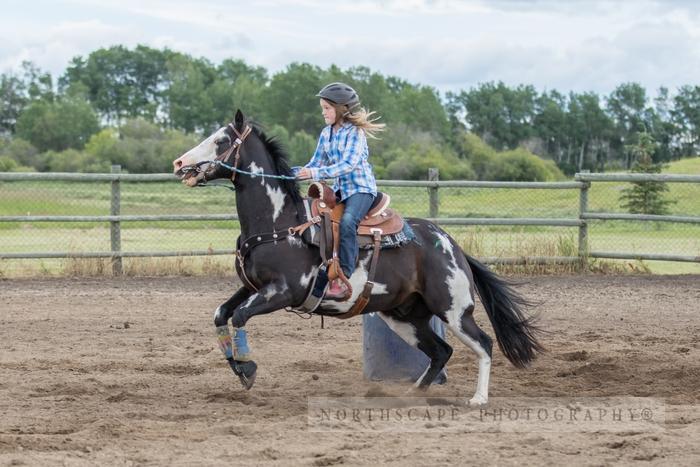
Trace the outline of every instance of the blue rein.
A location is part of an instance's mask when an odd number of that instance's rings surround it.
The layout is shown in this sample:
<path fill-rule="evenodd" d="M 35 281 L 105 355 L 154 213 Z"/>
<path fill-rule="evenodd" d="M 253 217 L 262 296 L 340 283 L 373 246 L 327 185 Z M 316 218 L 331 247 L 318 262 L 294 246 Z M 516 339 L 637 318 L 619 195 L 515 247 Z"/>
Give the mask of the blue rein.
<path fill-rule="evenodd" d="M 197 164 L 194 170 L 199 171 L 199 166 L 209 163 L 221 166 L 233 172 L 235 172 L 253 177 L 257 177 L 270 178 L 284 180 L 296 180 L 295 176 L 278 175 L 272 174 L 267 174 L 263 172 L 252 172 L 237 168 L 218 160 L 212 161 L 204 161 Z M 219 187 L 228 189 L 235 192 L 235 186 L 230 186 L 219 184 L 210 184 L 205 181 L 203 181 L 195 185 L 199 187 Z"/>
<path fill-rule="evenodd" d="M 201 173 L 201 166 L 208 164 L 224 167 L 232 172 L 232 182 L 236 173 L 244 174 L 253 177 L 259 176 L 265 178 L 270 178 L 282 180 L 296 180 L 295 176 L 269 174 L 262 172 L 252 172 L 237 168 L 239 157 L 240 149 L 244 141 L 251 131 L 251 127 L 247 126 L 242 134 L 235 129 L 232 124 L 228 124 L 237 136 L 238 136 L 227 151 L 219 157 L 222 159 L 216 158 L 211 161 L 201 161 L 187 168 L 183 168 L 183 171 L 193 171 L 197 173 Z M 233 151 L 236 151 L 235 161 L 233 166 L 226 163 L 222 160 L 228 158 Z M 206 177 L 203 181 L 197 184 L 197 186 L 207 186 Z M 235 192 L 235 187 L 225 187 Z"/>
<path fill-rule="evenodd" d="M 209 161 L 198 163 L 195 170 L 198 170 L 200 165 L 204 165 L 205 163 L 209 163 L 221 166 L 233 172 L 235 172 L 253 177 L 257 177 L 270 178 L 284 180 L 295 180 L 296 176 L 279 175 L 248 171 L 231 166 L 219 160 L 212 161 Z M 235 186 L 230 186 L 219 184 L 209 184 L 205 181 L 204 181 L 197 184 L 198 187 L 219 187 L 228 189 L 235 192 Z"/>
<path fill-rule="evenodd" d="M 294 180 L 297 178 L 294 176 L 278 175 L 273 174 L 269 174 L 257 172 L 252 172 L 237 168 L 229 165 L 219 160 L 215 160 L 210 163 L 221 166 L 233 172 L 248 175 L 254 177 L 259 176 L 265 178 L 269 178 L 287 180 Z"/>

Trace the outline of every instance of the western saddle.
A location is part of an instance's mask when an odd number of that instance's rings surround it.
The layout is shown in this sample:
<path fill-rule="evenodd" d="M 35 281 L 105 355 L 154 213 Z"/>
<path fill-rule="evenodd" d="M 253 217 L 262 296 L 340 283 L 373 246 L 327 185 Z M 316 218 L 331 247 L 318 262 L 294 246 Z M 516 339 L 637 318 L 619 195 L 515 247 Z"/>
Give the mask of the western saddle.
<path fill-rule="evenodd" d="M 326 268 L 329 282 L 338 278 L 343 281 L 347 288 L 347 293 L 341 301 L 347 301 L 352 295 L 352 286 L 340 267 L 338 254 L 340 239 L 339 228 L 345 205 L 336 201 L 336 195 L 330 187 L 322 182 L 315 182 L 310 185 L 307 195 L 311 200 L 311 218 L 305 223 L 289 229 L 290 234 L 301 236 L 306 229 L 315 224 L 320 227 L 319 244 L 321 256 Z M 401 232 L 404 227 L 404 219 L 392 209 L 388 207 L 390 203 L 390 198 L 389 194 L 379 192 L 366 216 L 362 219 L 358 227 L 358 241 L 360 248 L 371 244 L 373 251 L 367 281 L 362 292 L 353 306 L 348 312 L 335 316 L 342 319 L 353 317 L 360 313 L 366 306 L 369 301 L 373 285 L 373 281 L 380 252 L 381 237 Z"/>

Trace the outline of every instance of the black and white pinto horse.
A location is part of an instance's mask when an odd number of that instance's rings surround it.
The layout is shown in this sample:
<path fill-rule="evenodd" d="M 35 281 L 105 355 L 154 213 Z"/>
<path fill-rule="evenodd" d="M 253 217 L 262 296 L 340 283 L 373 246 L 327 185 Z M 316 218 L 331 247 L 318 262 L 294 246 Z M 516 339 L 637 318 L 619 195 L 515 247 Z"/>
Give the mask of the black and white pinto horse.
<path fill-rule="evenodd" d="M 236 191 L 236 206 L 243 240 L 275 232 L 279 240 L 259 244 L 249 252 L 243 264 L 236 262 L 237 273 L 248 282 L 215 310 L 214 322 L 223 352 L 233 370 L 247 389 L 252 386 L 257 366 L 249 359 L 244 325 L 254 316 L 300 305 L 306 298 L 321 261 L 319 249 L 288 233 L 288 228 L 305 222 L 307 217 L 296 182 L 284 151 L 274 139 L 269 138 L 238 111 L 233 122 L 217 131 L 173 162 L 175 174 L 188 186 L 203 185 L 209 180 L 227 178 L 232 180 Z M 487 403 L 492 353 L 492 339 L 478 327 L 474 319 L 475 291 L 479 294 L 495 333 L 500 348 L 511 363 L 520 368 L 527 366 L 542 349 L 535 336 L 537 330 L 523 312 L 527 302 L 504 281 L 475 259 L 465 254 L 448 234 L 433 223 L 420 219 L 408 218 L 416 238 L 400 248 L 382 250 L 377 267 L 371 298 L 363 313 L 377 312 L 390 328 L 411 345 L 418 348 L 430 358 L 429 366 L 415 384 L 417 389 L 427 389 L 451 357 L 452 348 L 430 328 L 429 320 L 436 315 L 461 342 L 470 348 L 478 357 L 478 380 L 475 394 L 467 403 L 475 405 Z M 358 297 L 367 279 L 371 250 L 362 250 L 356 270 L 349 279 L 354 294 L 345 302 L 323 300 L 315 313 L 330 315 L 348 311 Z M 234 329 L 233 340 L 229 332 L 229 319 Z"/>

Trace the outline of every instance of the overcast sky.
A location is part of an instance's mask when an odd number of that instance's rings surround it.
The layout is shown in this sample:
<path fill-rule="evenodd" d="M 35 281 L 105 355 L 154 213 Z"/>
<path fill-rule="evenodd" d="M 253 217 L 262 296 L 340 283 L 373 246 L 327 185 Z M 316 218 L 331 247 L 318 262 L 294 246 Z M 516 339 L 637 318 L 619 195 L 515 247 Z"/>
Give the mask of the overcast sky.
<path fill-rule="evenodd" d="M 312 63 L 324 68 L 333 63 L 343 68 L 364 65 L 384 74 L 435 87 L 441 91 L 467 89 L 481 82 L 501 80 L 511 85 L 532 84 L 541 90 L 610 92 L 618 83 L 638 81 L 651 92 L 663 85 L 673 88 L 685 84 L 700 85 L 700 1 L 688 0 L 490 0 L 332 0 L 274 0 L 252 1 L 222 0 L 0 0 L 0 72 L 16 69 L 23 60 L 29 60 L 58 77 L 72 57 L 116 44 L 167 47 L 196 56 L 204 56 L 216 63 L 227 57 L 241 58 L 248 63 L 262 66 L 274 73 L 294 61 Z"/>

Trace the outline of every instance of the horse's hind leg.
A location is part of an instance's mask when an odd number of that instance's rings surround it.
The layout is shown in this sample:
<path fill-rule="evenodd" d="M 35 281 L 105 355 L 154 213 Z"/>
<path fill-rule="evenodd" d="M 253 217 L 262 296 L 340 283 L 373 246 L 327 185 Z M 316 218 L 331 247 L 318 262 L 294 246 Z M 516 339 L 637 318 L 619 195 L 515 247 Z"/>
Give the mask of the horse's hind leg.
<path fill-rule="evenodd" d="M 429 365 L 424 373 L 415 381 L 414 388 L 422 390 L 426 390 L 439 374 L 448 361 L 452 354 L 452 348 L 434 332 L 429 323 L 431 315 L 423 316 L 419 318 L 413 317 L 408 317 L 406 321 L 401 321 L 383 313 L 378 313 L 381 317 L 391 329 L 410 345 L 417 348 L 427 355 L 430 360 Z"/>
<path fill-rule="evenodd" d="M 419 321 L 417 328 L 418 348 L 426 354 L 431 360 L 429 366 L 420 378 L 419 377 L 414 386 L 421 390 L 425 390 L 436 378 L 447 363 L 453 352 L 452 347 L 433 331 L 430 325 L 430 318 Z"/>
<path fill-rule="evenodd" d="M 474 299 L 472 288 L 473 277 L 463 253 L 455 242 L 442 231 L 436 228 L 433 233 L 437 241 L 435 246 L 442 247 L 442 255 L 438 254 L 429 256 L 424 267 L 432 273 L 424 287 L 424 299 L 426 304 L 436 315 L 445 317 L 449 328 L 460 341 L 472 349 L 477 355 L 479 359 L 479 367 L 477 389 L 469 404 L 479 405 L 488 403 L 488 389 L 491 361 L 492 341 L 476 324 L 473 319 Z"/>
<path fill-rule="evenodd" d="M 462 314 L 450 313 L 447 314 L 448 326 L 458 339 L 473 350 L 479 358 L 479 368 L 476 392 L 469 402 L 470 405 L 482 405 L 488 403 L 488 390 L 491 364 L 492 346 L 492 339 L 480 329 L 474 320 L 472 313 L 474 308 L 471 304 Z"/>

